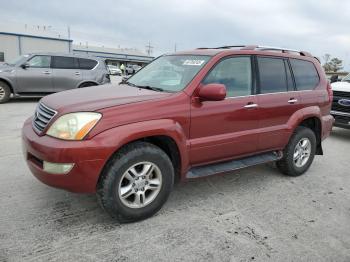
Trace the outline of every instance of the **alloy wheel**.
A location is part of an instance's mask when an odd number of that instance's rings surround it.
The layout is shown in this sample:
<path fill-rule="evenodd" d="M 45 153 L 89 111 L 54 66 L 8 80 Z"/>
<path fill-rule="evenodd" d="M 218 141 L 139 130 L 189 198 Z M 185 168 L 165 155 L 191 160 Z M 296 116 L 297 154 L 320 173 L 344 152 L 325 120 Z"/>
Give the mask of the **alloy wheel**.
<path fill-rule="evenodd" d="M 0 87 L 0 100 L 4 98 L 5 96 L 5 90 L 1 85 Z"/>
<path fill-rule="evenodd" d="M 160 191 L 162 184 L 162 174 L 159 168 L 156 164 L 149 162 L 141 162 L 132 166 L 123 174 L 119 184 L 118 193 L 120 199 L 122 203 L 126 206 L 130 208 L 142 208 L 146 206 L 152 202 L 156 198 Z"/>
<path fill-rule="evenodd" d="M 304 166 L 308 161 L 310 157 L 311 151 L 311 143 L 309 139 L 307 138 L 302 138 L 297 144 L 294 151 L 293 158 L 294 163 L 296 167 L 300 168 Z"/>

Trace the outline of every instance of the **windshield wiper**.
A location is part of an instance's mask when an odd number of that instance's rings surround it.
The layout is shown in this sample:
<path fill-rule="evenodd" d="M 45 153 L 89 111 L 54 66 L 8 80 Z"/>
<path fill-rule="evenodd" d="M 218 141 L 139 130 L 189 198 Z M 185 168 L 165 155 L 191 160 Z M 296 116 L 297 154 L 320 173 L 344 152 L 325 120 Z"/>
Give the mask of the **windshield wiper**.
<path fill-rule="evenodd" d="M 135 86 L 142 89 L 146 89 L 150 90 L 163 92 L 164 90 L 164 89 L 156 87 L 154 87 L 146 85 L 145 86 L 137 85 L 139 86 Z"/>
<path fill-rule="evenodd" d="M 164 92 L 164 89 L 156 87 L 154 87 L 147 85 L 138 85 L 131 83 L 127 81 L 127 82 L 124 83 L 127 84 L 127 85 L 143 89 L 146 89 L 160 92 Z"/>

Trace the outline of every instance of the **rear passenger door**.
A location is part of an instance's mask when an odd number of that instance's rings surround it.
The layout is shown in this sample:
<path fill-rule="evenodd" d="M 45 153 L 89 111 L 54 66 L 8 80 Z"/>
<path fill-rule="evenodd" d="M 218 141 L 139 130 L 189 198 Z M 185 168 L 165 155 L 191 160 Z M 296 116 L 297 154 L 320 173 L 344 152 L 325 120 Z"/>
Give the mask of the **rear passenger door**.
<path fill-rule="evenodd" d="M 81 72 L 79 68 L 78 61 L 76 57 L 53 56 L 51 60 L 52 60 L 51 64 L 53 76 L 53 81 L 55 92 L 59 92 L 62 91 L 76 88 L 80 83 L 82 79 Z"/>
<path fill-rule="evenodd" d="M 301 108 L 300 98 L 298 92 L 295 92 L 294 84 L 288 59 L 273 57 L 259 57 L 258 55 L 257 59 L 259 84 L 258 85 L 259 126 L 260 130 L 258 145 L 258 151 L 265 151 L 283 148 L 286 142 L 286 138 L 288 137 L 288 122 L 291 117 L 297 110 Z"/>

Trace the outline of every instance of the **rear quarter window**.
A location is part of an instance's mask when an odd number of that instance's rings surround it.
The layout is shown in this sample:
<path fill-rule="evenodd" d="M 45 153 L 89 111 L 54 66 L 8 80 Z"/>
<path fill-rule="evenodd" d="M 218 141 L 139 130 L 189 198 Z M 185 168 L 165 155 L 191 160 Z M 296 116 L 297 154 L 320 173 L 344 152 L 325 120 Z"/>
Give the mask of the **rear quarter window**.
<path fill-rule="evenodd" d="M 318 84 L 320 80 L 318 73 L 313 63 L 312 62 L 296 59 L 290 59 L 290 62 L 294 76 L 297 90 L 313 90 Z"/>
<path fill-rule="evenodd" d="M 80 69 L 87 70 L 91 70 L 96 66 L 98 62 L 96 60 L 80 58 L 78 59 L 79 61 L 79 65 Z"/>

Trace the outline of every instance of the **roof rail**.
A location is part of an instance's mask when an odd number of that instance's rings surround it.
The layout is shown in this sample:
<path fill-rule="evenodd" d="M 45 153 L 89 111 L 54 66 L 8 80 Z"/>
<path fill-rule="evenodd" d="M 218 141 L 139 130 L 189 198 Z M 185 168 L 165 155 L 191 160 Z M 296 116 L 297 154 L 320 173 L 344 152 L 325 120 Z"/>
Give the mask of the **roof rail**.
<path fill-rule="evenodd" d="M 231 46 L 224 46 L 212 48 L 196 48 L 199 49 L 224 49 L 241 48 L 238 50 L 252 50 L 271 51 L 280 51 L 283 53 L 289 53 L 291 52 L 298 53 L 302 56 L 314 57 L 308 52 L 299 50 L 285 48 L 279 47 L 266 46 L 252 45 L 233 45 Z"/>

